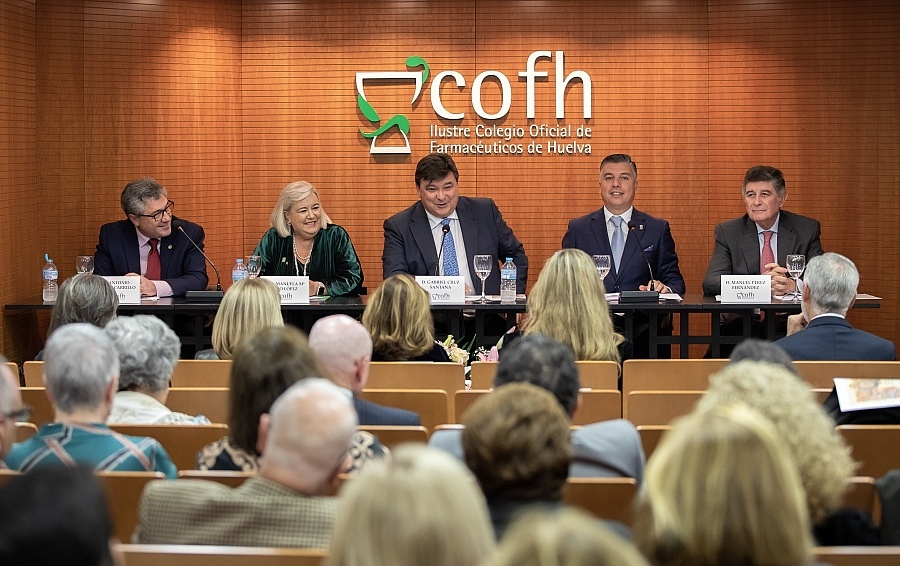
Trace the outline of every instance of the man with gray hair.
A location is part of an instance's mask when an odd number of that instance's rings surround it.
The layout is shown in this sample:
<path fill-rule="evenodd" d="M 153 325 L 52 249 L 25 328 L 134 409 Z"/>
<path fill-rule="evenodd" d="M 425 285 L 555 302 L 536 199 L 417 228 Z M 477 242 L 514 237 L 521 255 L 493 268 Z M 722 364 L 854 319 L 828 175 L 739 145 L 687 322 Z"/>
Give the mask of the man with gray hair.
<path fill-rule="evenodd" d="M 9 452 L 16 440 L 16 422 L 28 420 L 32 409 L 23 406 L 18 380 L 6 365 L 7 359 L 0 354 L 0 469 L 5 468 L 4 459 Z"/>
<path fill-rule="evenodd" d="M 95 274 L 106 276 L 140 276 L 141 296 L 183 296 L 189 290 L 204 290 L 208 283 L 206 261 L 201 252 L 205 236 L 203 228 L 196 224 L 175 218 L 173 214 L 174 202 L 168 199 L 165 187 L 153 179 L 145 178 L 129 182 L 121 194 L 121 205 L 127 219 L 105 224 L 101 228 L 95 256 Z"/>
<path fill-rule="evenodd" d="M 371 337 L 363 325 L 356 320 L 346 315 L 331 315 L 318 320 L 311 329 L 309 336 L 309 345 L 316 355 L 320 364 L 332 381 L 350 394 L 361 425 L 420 426 L 419 415 L 410 411 L 385 406 L 361 399 L 359 395 L 366 386 L 373 345 Z"/>
<path fill-rule="evenodd" d="M 156 439 L 126 436 L 112 432 L 105 423 L 110 413 L 114 396 L 118 386 L 119 362 L 115 348 L 103 331 L 87 323 L 72 323 L 64 326 L 55 331 L 48 341 L 45 351 L 44 374 L 47 395 L 55 411 L 55 422 L 42 425 L 37 434 L 12 449 L 5 462 L 10 468 L 26 472 L 35 468 L 58 465 L 88 465 L 99 471 L 159 471 L 173 479 L 177 474 L 177 470 L 166 452 Z"/>
<path fill-rule="evenodd" d="M 258 476 L 250 477 L 238 488 L 230 488 L 216 482 L 189 480 L 149 482 L 143 494 L 139 513 L 140 523 L 135 539 L 143 544 L 189 544 L 321 548 L 328 548 L 340 500 L 329 495 L 335 491 L 334 479 L 350 463 L 348 453 L 357 423 L 352 405 L 346 395 L 330 381 L 319 378 L 308 378 L 293 384 L 273 405 L 270 413 L 260 418 L 260 429 L 265 445 Z"/>

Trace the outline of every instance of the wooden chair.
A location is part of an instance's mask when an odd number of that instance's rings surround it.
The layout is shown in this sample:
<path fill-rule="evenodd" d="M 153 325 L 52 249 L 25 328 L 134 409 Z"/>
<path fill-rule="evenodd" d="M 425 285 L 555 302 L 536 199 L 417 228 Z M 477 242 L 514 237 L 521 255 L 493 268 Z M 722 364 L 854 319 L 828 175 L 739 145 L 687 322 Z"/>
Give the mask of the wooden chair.
<path fill-rule="evenodd" d="M 430 430 L 439 425 L 450 422 L 449 408 L 452 404 L 449 400 L 453 393 L 442 390 L 406 389 L 365 389 L 359 394 L 360 398 L 386 406 L 400 408 L 415 412 L 419 415 L 421 424 Z"/>
<path fill-rule="evenodd" d="M 581 391 L 582 404 L 573 417 L 572 424 L 577 425 L 585 425 L 606 420 L 622 418 L 621 409 L 621 393 L 617 390 L 589 390 L 585 389 Z M 455 392 L 455 405 L 456 409 L 455 422 L 461 423 L 463 414 L 476 400 L 485 394 L 489 394 L 490 390 L 464 390 Z"/>
<path fill-rule="evenodd" d="M 17 384 L 20 384 L 20 377 L 19 366 L 14 362 L 6 362 L 7 367 L 15 378 Z"/>
<path fill-rule="evenodd" d="M 563 494 L 563 500 L 568 505 L 580 508 L 599 518 L 618 521 L 630 526 L 634 517 L 634 500 L 637 493 L 637 481 L 633 478 L 568 478 Z"/>
<path fill-rule="evenodd" d="M 665 433 L 673 427 L 666 425 L 640 425 L 635 428 L 637 428 L 641 441 L 645 456 L 648 460 L 660 442 Z"/>
<path fill-rule="evenodd" d="M 428 437 L 428 430 L 423 426 L 386 426 L 367 425 L 361 426 L 357 429 L 369 432 L 376 436 L 382 444 L 391 449 L 400 444 L 405 443 L 427 443 Z"/>
<path fill-rule="evenodd" d="M 815 562 L 835 566 L 897 566 L 900 562 L 900 546 L 835 546 L 831 547 L 814 547 Z"/>
<path fill-rule="evenodd" d="M 657 360 L 649 359 L 647 360 L 626 360 L 623 365 L 623 380 L 622 384 L 623 402 L 623 415 L 628 415 L 629 392 L 637 391 L 704 391 L 708 388 L 709 376 L 728 364 L 728 359 L 673 359 Z"/>
<path fill-rule="evenodd" d="M 23 369 L 25 384 L 26 387 L 44 387 L 43 376 L 43 361 L 27 361 L 23 363 Z"/>
<path fill-rule="evenodd" d="M 900 425 L 843 425 L 836 427 L 851 448 L 853 459 L 860 463 L 860 467 L 856 473 L 863 476 L 879 477 L 890 470 L 900 468 L 900 452 L 896 449 L 900 444 Z"/>
<path fill-rule="evenodd" d="M 382 389 L 439 389 L 448 393 L 448 416 L 454 414 L 453 399 L 452 395 L 455 391 L 465 389 L 465 379 L 464 366 L 452 363 L 416 362 L 371 362 L 370 367 L 369 378 L 366 386 L 367 390 Z"/>
<path fill-rule="evenodd" d="M 849 486 L 847 491 L 844 496 L 841 506 L 860 510 L 870 515 L 876 525 L 880 525 L 881 515 L 881 503 L 875 485 L 875 481 L 874 477 L 859 476 L 850 478 Z"/>
<path fill-rule="evenodd" d="M 180 360 L 176 366 L 171 379 L 172 387 L 184 388 L 189 387 L 229 387 L 232 360 Z"/>
<path fill-rule="evenodd" d="M 45 387 L 33 387 L 27 386 L 19 388 L 24 404 L 32 406 L 34 410 L 31 419 L 35 424 L 39 425 L 54 421 L 54 411 L 50 402 L 46 395 Z"/>
<path fill-rule="evenodd" d="M 833 378 L 837 377 L 858 378 L 900 378 L 900 361 L 799 361 L 794 363 L 803 378 L 814 388 L 833 388 Z"/>
<path fill-rule="evenodd" d="M 195 469 L 197 453 L 206 445 L 227 435 L 228 427 L 224 424 L 198 425 L 131 425 L 117 424 L 109 427 L 122 434 L 133 436 L 150 437 L 157 439 L 163 446 L 178 469 Z"/>
<path fill-rule="evenodd" d="M 218 387 L 194 387 L 176 388 L 169 388 L 166 404 L 172 411 L 181 412 L 193 416 L 201 415 L 205 416 L 213 423 L 228 423 L 229 389 Z"/>
<path fill-rule="evenodd" d="M 245 480 L 256 475 L 255 473 L 238 471 L 188 470 L 182 470 L 178 472 L 178 479 L 196 479 L 216 482 L 233 488 L 242 485 Z"/>
<path fill-rule="evenodd" d="M 472 389 L 470 390 L 462 390 L 454 392 L 454 403 L 455 411 L 453 423 L 461 423 L 463 415 L 473 403 L 483 396 L 491 393 L 491 389 Z"/>
<path fill-rule="evenodd" d="M 257 566 L 321 566 L 327 556 L 327 549 L 306 549 L 284 548 L 186 545 L 152 545 L 114 544 L 113 555 L 121 558 L 121 563 L 126 566 L 243 566 L 250 564 Z"/>
<path fill-rule="evenodd" d="M 615 361 L 579 361 L 575 363 L 578 368 L 580 384 L 582 388 L 605 390 L 618 390 L 619 366 Z M 491 389 L 498 362 L 472 362 L 470 375 L 472 389 Z"/>
<path fill-rule="evenodd" d="M 16 442 L 22 442 L 30 438 L 38 432 L 38 426 L 29 422 L 15 422 L 16 430 Z"/>
<path fill-rule="evenodd" d="M 676 418 L 692 411 L 697 402 L 703 395 L 703 391 L 633 391 L 628 394 L 628 401 L 624 417 L 636 426 L 643 425 L 666 425 Z"/>

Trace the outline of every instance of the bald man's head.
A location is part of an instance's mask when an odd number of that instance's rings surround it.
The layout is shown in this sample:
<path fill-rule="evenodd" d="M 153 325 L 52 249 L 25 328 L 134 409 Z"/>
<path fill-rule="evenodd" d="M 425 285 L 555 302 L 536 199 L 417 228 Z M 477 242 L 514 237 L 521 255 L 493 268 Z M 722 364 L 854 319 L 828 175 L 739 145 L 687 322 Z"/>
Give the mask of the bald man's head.
<path fill-rule="evenodd" d="M 318 357 L 320 363 L 335 383 L 358 394 L 364 388 L 368 377 L 368 367 L 372 352 L 372 339 L 363 325 L 351 317 L 344 315 L 332 315 L 318 320 L 313 326 L 309 335 L 309 345 Z"/>

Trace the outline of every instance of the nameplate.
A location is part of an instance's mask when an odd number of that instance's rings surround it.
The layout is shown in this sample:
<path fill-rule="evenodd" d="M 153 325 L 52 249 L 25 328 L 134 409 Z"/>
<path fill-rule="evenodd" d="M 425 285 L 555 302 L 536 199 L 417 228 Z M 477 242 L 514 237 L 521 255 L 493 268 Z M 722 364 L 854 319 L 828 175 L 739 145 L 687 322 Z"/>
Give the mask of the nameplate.
<path fill-rule="evenodd" d="M 310 302 L 309 295 L 309 276 L 262 276 L 261 278 L 269 280 L 276 284 L 279 289 L 281 297 L 281 304 L 307 304 Z"/>
<path fill-rule="evenodd" d="M 430 302 L 434 304 L 442 303 L 461 304 L 465 303 L 465 286 L 464 277 L 460 276 L 416 276 L 415 278 L 417 283 L 430 294 Z"/>
<path fill-rule="evenodd" d="M 140 281 L 140 276 L 104 276 L 103 278 L 108 281 L 116 293 L 120 304 L 138 304 L 141 302 Z"/>
<path fill-rule="evenodd" d="M 721 278 L 721 303 L 769 303 L 771 300 L 771 276 L 767 275 L 748 275 L 744 276 L 730 275 L 723 275 Z"/>

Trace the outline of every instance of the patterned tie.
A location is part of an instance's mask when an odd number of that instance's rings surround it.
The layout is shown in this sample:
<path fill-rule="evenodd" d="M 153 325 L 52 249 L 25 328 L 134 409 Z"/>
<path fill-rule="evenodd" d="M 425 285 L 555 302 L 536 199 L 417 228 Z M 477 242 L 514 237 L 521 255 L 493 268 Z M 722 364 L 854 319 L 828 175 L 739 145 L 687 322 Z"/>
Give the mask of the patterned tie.
<path fill-rule="evenodd" d="M 610 220 L 614 224 L 614 229 L 611 244 L 611 249 L 613 256 L 617 274 L 621 266 L 621 262 L 624 249 L 624 240 L 621 229 L 623 219 L 619 216 L 612 216 Z"/>
<path fill-rule="evenodd" d="M 161 266 L 159 253 L 157 247 L 160 239 L 154 238 L 148 241 L 150 248 L 147 259 L 147 266 L 145 276 L 148 279 L 152 281 L 157 281 L 161 279 Z"/>
<path fill-rule="evenodd" d="M 765 266 L 771 263 L 775 263 L 775 259 L 771 244 L 771 239 L 775 233 L 771 230 L 767 230 L 763 231 L 764 239 L 761 256 L 760 265 L 760 274 L 764 274 L 766 271 Z"/>
<path fill-rule="evenodd" d="M 457 259 L 453 235 L 451 231 L 447 231 L 443 237 L 443 257 L 444 275 L 449 276 L 457 276 L 460 274 Z M 449 218 L 445 218 L 441 221 L 443 226 L 449 226 L 450 220 Z"/>

